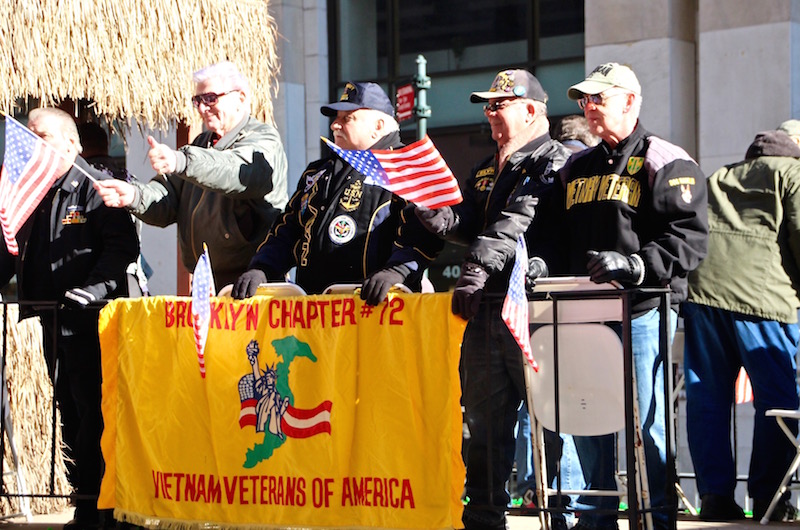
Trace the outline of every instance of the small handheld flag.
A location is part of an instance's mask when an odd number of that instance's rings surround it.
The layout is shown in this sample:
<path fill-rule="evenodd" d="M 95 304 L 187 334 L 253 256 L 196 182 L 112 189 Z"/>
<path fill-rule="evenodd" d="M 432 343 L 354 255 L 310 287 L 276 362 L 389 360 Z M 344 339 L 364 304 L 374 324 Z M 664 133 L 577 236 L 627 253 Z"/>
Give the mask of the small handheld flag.
<path fill-rule="evenodd" d="M 528 268 L 528 258 L 526 244 L 523 236 L 519 236 L 516 249 L 515 260 L 510 278 L 507 292 L 501 312 L 501 316 L 520 347 L 528 363 L 538 372 L 538 364 L 534 358 L 531 350 L 528 316 L 528 304 L 525 292 L 525 278 Z"/>
<path fill-rule="evenodd" d="M 192 277 L 192 299 L 191 308 L 194 339 L 201 377 L 205 378 L 206 371 L 205 367 L 204 352 L 208 336 L 210 319 L 210 298 L 215 294 L 215 290 L 211 265 L 207 247 L 204 242 L 204 251 L 199 258 Z"/>
<path fill-rule="evenodd" d="M 366 176 L 365 183 L 379 186 L 413 203 L 433 209 L 460 203 L 462 198 L 458 182 L 431 140 L 427 137 L 400 149 L 394 150 L 348 150 L 340 148 L 326 138 L 322 138 L 335 153 L 359 172 Z"/>
<path fill-rule="evenodd" d="M 12 117 L 7 115 L 5 133 L 5 155 L 0 175 L 0 223 L 7 248 L 11 254 L 18 255 L 19 251 L 16 239 L 17 233 L 44 198 L 50 188 L 60 175 L 58 171 L 62 156 L 57 151 Z"/>

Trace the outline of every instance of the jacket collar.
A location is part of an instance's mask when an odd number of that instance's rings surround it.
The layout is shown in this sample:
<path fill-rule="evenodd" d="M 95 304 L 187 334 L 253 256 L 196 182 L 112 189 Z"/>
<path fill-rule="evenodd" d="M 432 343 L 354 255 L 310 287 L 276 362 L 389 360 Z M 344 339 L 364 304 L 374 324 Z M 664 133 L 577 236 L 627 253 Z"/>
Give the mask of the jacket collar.
<path fill-rule="evenodd" d="M 99 179 L 106 178 L 89 165 L 81 156 L 78 156 L 69 171 L 57 179 L 52 187 L 61 189 L 69 193 L 80 187 L 87 178 L 85 174 L 80 169 L 92 175 L 92 177 Z"/>
<path fill-rule="evenodd" d="M 244 127 L 252 117 L 246 114 L 239 123 L 216 142 L 213 147 L 218 150 L 223 150 L 229 147 L 237 138 Z M 209 134 L 212 134 L 209 130 Z"/>
<path fill-rule="evenodd" d="M 545 133 L 529 142 L 523 146 L 509 157 L 508 162 L 512 164 L 523 158 L 527 157 L 538 149 L 547 142 L 551 140 L 549 133 Z"/>

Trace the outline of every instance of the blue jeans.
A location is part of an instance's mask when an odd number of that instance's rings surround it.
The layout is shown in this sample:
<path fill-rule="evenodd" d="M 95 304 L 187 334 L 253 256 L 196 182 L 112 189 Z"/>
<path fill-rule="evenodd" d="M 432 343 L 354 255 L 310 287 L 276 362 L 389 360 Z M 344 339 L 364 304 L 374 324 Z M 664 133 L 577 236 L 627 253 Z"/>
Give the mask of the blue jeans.
<path fill-rule="evenodd" d="M 631 321 L 632 349 L 639 407 L 639 417 L 642 433 L 651 503 L 651 507 L 664 506 L 666 501 L 666 454 L 663 359 L 659 351 L 660 314 L 657 309 L 653 309 Z M 614 434 L 594 437 L 573 436 L 587 489 L 616 490 L 615 473 L 615 441 Z M 619 497 L 581 496 L 574 507 L 583 511 L 580 518 L 581 525 L 595 529 L 616 529 L 617 513 L 597 514 L 591 509 L 617 510 Z M 677 321 L 677 313 L 670 311 L 669 329 L 670 338 L 674 337 Z M 667 522 L 667 514 L 661 512 L 653 512 L 654 521 Z M 621 334 L 621 328 L 616 326 L 617 331 Z"/>
<path fill-rule="evenodd" d="M 536 490 L 534 463 L 531 442 L 530 419 L 526 400 L 523 400 L 523 404 L 518 411 L 517 416 L 517 430 L 515 452 L 515 460 L 517 472 L 517 495 L 522 498 L 527 489 Z"/>
<path fill-rule="evenodd" d="M 532 454 L 530 424 L 530 418 L 526 401 L 524 401 L 518 412 L 518 417 L 515 460 L 517 468 L 517 493 L 521 498 L 527 489 L 536 490 L 534 469 L 535 462 Z M 561 489 L 584 489 L 583 479 L 574 442 L 571 435 L 561 434 L 561 443 L 558 443 L 554 433 L 546 432 L 545 436 L 548 442 L 554 442 L 561 447 Z M 548 446 L 547 463 L 551 487 L 556 488 L 555 460 L 558 450 L 552 451 Z"/>
<path fill-rule="evenodd" d="M 796 410 L 798 406 L 798 390 L 795 378 L 799 331 L 797 324 L 786 324 L 696 304 L 686 304 L 684 308 L 685 330 L 685 370 L 687 389 L 687 430 L 689 447 L 695 469 L 698 493 L 734 497 L 736 478 L 730 437 L 731 411 L 734 400 L 734 384 L 741 366 L 747 370 L 753 389 L 755 413 L 752 450 L 747 490 L 752 498 L 768 500 L 772 497 L 795 454 L 795 449 L 786 438 L 774 418 L 765 416 L 766 411 L 773 408 Z M 786 420 L 786 424 L 797 434 L 797 422 Z"/>

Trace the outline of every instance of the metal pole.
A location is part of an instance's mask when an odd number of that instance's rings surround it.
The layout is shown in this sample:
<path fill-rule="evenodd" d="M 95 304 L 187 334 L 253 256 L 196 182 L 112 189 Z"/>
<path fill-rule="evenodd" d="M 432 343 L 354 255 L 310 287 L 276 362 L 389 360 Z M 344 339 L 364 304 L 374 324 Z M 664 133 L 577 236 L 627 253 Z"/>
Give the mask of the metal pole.
<path fill-rule="evenodd" d="M 416 60 L 417 66 L 417 73 L 413 79 L 414 84 L 417 90 L 416 104 L 414 108 L 415 115 L 417 119 L 417 139 L 419 140 L 425 137 L 427 133 L 427 120 L 431 115 L 431 109 L 427 102 L 427 91 L 431 86 L 431 81 L 430 77 L 426 75 L 426 67 L 427 61 L 422 55 L 418 55 Z"/>

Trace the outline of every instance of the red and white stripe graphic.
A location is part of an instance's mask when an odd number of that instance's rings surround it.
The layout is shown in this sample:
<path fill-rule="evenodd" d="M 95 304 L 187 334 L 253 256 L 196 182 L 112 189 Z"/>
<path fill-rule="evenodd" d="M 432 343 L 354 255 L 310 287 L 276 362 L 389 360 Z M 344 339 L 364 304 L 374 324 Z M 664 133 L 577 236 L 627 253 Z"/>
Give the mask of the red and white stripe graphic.
<path fill-rule="evenodd" d="M 324 432 L 330 434 L 331 432 L 330 416 L 332 407 L 331 401 L 325 401 L 313 409 L 299 409 L 290 405 L 287 410 L 282 419 L 281 427 L 286 436 L 294 438 L 307 438 Z"/>

